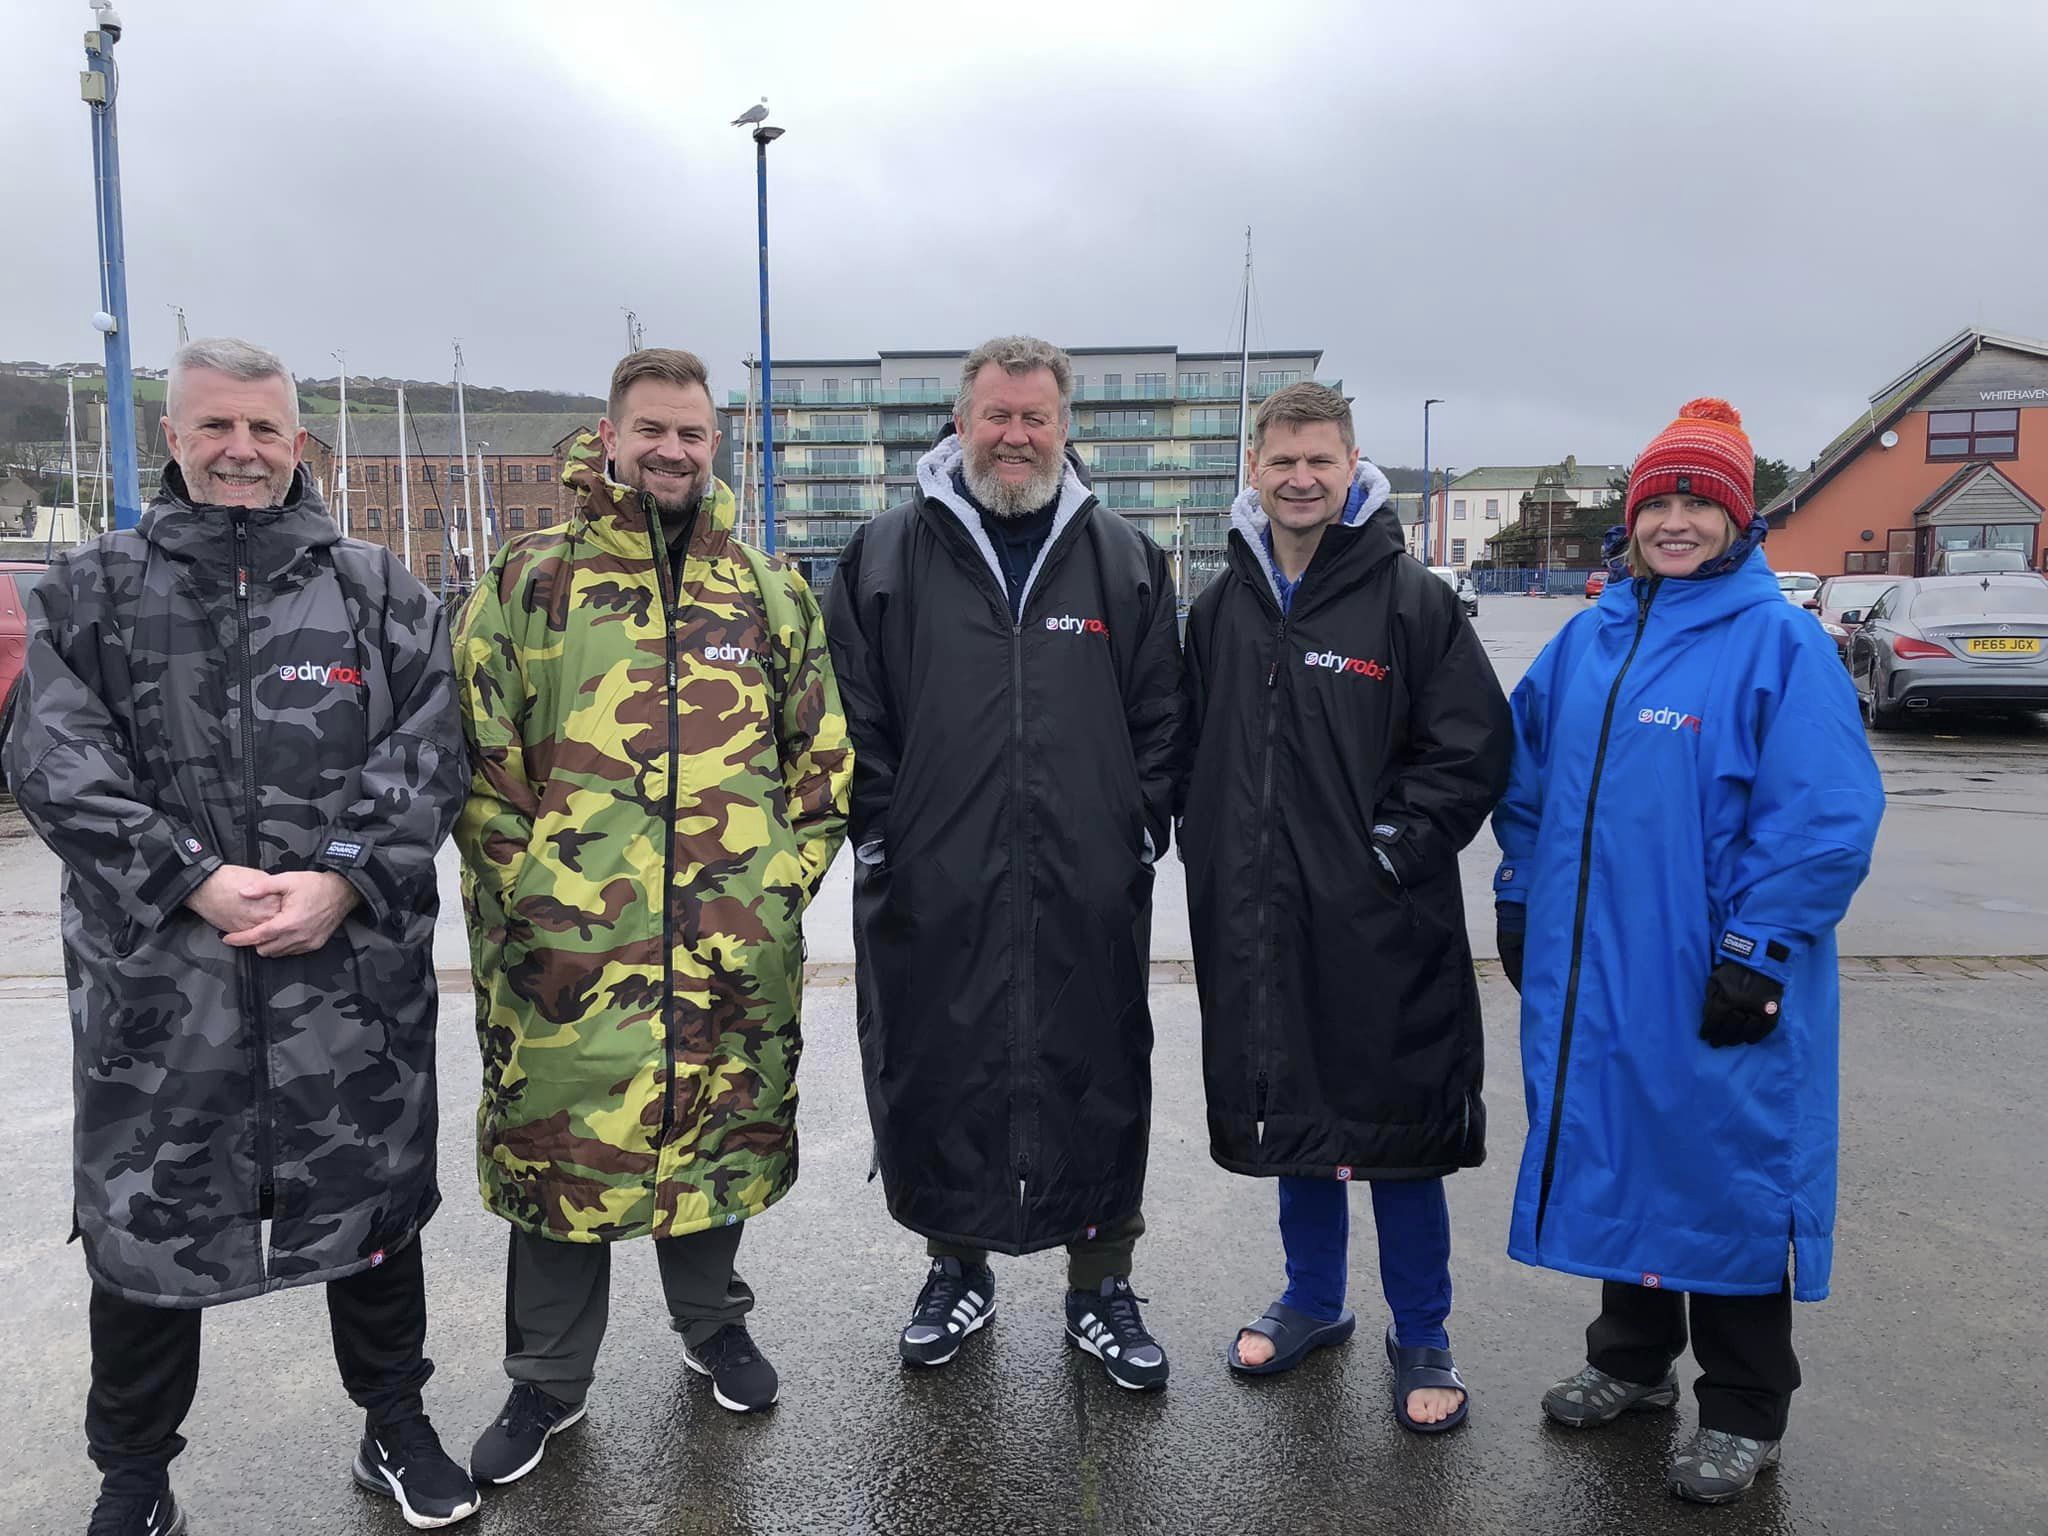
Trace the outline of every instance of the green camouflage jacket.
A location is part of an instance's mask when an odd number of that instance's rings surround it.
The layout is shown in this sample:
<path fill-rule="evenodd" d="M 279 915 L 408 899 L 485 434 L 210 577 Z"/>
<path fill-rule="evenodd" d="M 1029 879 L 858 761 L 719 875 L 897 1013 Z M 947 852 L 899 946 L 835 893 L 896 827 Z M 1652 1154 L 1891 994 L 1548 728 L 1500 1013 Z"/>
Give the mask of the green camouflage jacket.
<path fill-rule="evenodd" d="M 579 498 L 568 524 L 509 539 L 466 608 L 454 650 L 473 771 L 472 795 L 457 826 L 477 997 L 484 1086 L 478 1119 L 480 1182 L 487 1207 L 527 1230 L 566 1242 L 681 1235 L 758 1215 L 795 1182 L 802 914 L 843 837 L 852 755 L 818 605 L 799 573 L 735 539 L 733 495 L 715 481 L 691 536 L 679 594 L 644 496 L 607 478 L 598 440 L 582 438 L 563 477 Z"/>

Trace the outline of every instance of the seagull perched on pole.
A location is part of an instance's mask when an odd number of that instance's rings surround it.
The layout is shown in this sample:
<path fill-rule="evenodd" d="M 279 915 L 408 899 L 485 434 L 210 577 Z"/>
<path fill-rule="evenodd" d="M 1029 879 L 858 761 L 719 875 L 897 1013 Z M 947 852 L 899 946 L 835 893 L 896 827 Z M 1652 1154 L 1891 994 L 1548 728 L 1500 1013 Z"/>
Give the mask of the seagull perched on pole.
<path fill-rule="evenodd" d="M 761 122 L 767 117 L 767 97 L 762 97 L 758 104 L 749 108 L 732 122 L 731 126 L 741 126 Z"/>

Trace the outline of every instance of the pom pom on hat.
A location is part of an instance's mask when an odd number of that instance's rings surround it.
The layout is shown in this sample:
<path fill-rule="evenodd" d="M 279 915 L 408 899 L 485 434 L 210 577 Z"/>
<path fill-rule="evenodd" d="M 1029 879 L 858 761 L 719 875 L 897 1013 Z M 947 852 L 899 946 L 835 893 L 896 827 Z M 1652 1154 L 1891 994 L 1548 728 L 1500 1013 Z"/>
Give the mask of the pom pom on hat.
<path fill-rule="evenodd" d="M 1742 428 L 1740 413 L 1724 399 L 1700 396 L 1682 405 L 1676 419 L 1645 448 L 1635 462 L 1628 487 L 1626 523 L 1632 533 L 1638 505 L 1656 497 L 1675 494 L 1701 496 L 1723 506 L 1739 530 L 1746 529 L 1753 517 L 1754 450 Z"/>

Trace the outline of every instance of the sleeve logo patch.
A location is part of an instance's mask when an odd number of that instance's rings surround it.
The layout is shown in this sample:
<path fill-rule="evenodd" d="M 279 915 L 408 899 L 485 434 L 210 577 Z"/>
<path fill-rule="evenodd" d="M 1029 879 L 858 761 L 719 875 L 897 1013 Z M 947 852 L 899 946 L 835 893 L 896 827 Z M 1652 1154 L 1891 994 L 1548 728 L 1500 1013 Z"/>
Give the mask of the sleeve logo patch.
<path fill-rule="evenodd" d="M 1371 833 L 1374 838 L 1389 841 L 1397 839 L 1399 835 L 1399 829 L 1391 823 L 1380 823 L 1372 826 Z"/>
<path fill-rule="evenodd" d="M 1745 959 L 1752 957 L 1756 948 L 1756 941 L 1728 930 L 1723 936 L 1721 947 L 1730 953 Z"/>
<path fill-rule="evenodd" d="M 357 861 L 363 856 L 364 846 L 361 842 L 338 839 L 332 839 L 324 848 L 323 857 L 339 861 Z"/>
<path fill-rule="evenodd" d="M 204 848 L 198 839 L 188 836 L 182 839 L 182 846 L 187 854 L 196 857 L 203 856 Z"/>

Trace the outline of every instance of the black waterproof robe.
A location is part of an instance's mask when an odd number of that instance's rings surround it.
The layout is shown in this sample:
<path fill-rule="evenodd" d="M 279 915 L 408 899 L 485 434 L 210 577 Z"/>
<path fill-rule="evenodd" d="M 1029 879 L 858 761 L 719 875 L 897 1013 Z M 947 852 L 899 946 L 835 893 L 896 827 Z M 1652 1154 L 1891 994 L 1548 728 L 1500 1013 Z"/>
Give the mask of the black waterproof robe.
<path fill-rule="evenodd" d="M 949 436 L 919 463 L 920 494 L 859 529 L 841 560 L 827 600 L 828 637 L 856 751 L 852 804 L 859 1032 L 879 1165 L 893 1217 L 924 1235 L 1020 1254 L 1069 1241 L 1133 1213 L 1141 1201 L 1148 1136 L 1152 1031 L 1146 995 L 1152 860 L 1167 844 L 1182 707 L 1174 593 L 1163 551 L 1095 500 L 1070 460 L 1054 522 L 1014 620 L 993 550 L 976 512 L 951 486 L 961 447 Z"/>
<path fill-rule="evenodd" d="M 1253 489 L 1234 508 L 1228 566 L 1191 607 L 1186 661 L 1194 758 L 1180 831 L 1204 1032 L 1204 1060 L 1212 1154 L 1222 1166 L 1244 1174 L 1374 1178 L 1433 1177 L 1484 1160 L 1481 1015 L 1464 920 L 1457 859 L 1505 788 L 1511 749 L 1508 707 L 1481 644 L 1448 585 L 1405 554 L 1382 476 L 1362 462 L 1359 483 L 1375 491 L 1325 534 L 1283 618 Z"/>

